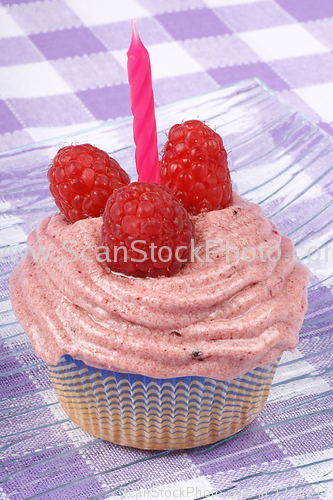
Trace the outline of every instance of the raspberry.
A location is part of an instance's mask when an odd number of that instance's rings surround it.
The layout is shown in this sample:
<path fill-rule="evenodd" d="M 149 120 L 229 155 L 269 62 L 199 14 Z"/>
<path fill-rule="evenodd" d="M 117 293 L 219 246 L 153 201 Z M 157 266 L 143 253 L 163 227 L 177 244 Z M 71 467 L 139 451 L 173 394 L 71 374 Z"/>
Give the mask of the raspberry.
<path fill-rule="evenodd" d="M 230 204 L 232 191 L 230 175 L 228 167 L 227 156 L 221 137 L 209 127 L 198 120 L 191 120 L 183 123 L 174 125 L 169 132 L 168 137 L 160 163 L 160 169 L 161 183 L 171 189 L 176 197 L 189 213 L 196 215 L 201 212 L 215 210 L 224 208 Z"/>
<path fill-rule="evenodd" d="M 117 189 L 130 183 L 130 178 L 120 165 L 105 152 L 89 144 L 83 144 L 74 146 L 67 146 L 60 149 L 54 158 L 47 175 L 50 183 L 50 190 L 60 211 L 72 222 L 90 217 L 97 217 L 102 215 L 109 196 Z"/>
<path fill-rule="evenodd" d="M 194 236 L 194 226 L 185 210 L 167 187 L 148 182 L 135 182 L 116 191 L 108 200 L 103 216 L 103 222 L 101 234 L 103 246 L 108 247 L 109 251 L 107 256 L 109 260 L 106 264 L 114 271 L 137 277 L 147 277 L 170 276 L 178 272 L 184 263 L 189 260 L 191 240 Z"/>

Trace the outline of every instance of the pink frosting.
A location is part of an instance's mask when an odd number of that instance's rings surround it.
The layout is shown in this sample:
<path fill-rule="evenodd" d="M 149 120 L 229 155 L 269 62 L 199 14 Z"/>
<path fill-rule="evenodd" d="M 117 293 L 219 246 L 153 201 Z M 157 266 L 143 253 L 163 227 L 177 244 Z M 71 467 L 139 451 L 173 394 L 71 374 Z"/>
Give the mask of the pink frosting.
<path fill-rule="evenodd" d="M 60 213 L 44 219 L 38 228 L 29 235 L 28 243 L 37 253 L 40 246 L 50 253 L 45 262 L 41 256 L 36 263 L 31 252 L 11 274 L 11 297 L 14 311 L 30 339 L 37 355 L 51 365 L 58 363 L 62 355 L 69 354 L 95 367 L 164 378 L 191 375 L 206 376 L 221 380 L 233 379 L 258 366 L 272 363 L 286 350 L 294 351 L 307 306 L 306 290 L 310 272 L 295 259 L 293 245 L 290 239 L 280 235 L 275 225 L 264 216 L 260 207 L 246 202 L 234 194 L 233 205 L 225 209 L 201 214 L 193 218 L 196 232 L 195 249 L 199 248 L 192 262 L 187 263 L 176 276 L 153 279 L 135 279 L 112 273 L 105 264 L 96 260 L 100 245 L 101 218 L 88 219 L 69 224 Z M 205 245 L 208 239 L 211 252 L 208 259 Z M 239 263 L 236 253 L 231 247 L 239 248 Z M 79 258 L 70 263 L 63 260 L 74 260 L 76 251 Z M 80 254 L 82 249 L 89 246 L 83 257 Z M 229 258 L 227 258 L 227 242 L 229 246 Z"/>

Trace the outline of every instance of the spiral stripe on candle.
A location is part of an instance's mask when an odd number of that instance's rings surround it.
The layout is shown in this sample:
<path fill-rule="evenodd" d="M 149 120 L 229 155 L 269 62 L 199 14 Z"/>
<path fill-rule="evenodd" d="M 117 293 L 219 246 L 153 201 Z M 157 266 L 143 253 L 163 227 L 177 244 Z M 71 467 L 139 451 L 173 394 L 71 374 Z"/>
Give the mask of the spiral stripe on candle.
<path fill-rule="evenodd" d="M 152 88 L 152 81 L 149 57 L 138 60 L 134 59 L 132 63 L 130 83 L 131 85 L 131 107 L 133 115 L 133 121 L 134 139 L 136 146 L 136 164 L 139 177 L 139 181 L 148 181 L 160 183 L 159 174 L 159 162 L 157 144 L 157 140 L 156 123 L 154 111 L 154 98 Z"/>

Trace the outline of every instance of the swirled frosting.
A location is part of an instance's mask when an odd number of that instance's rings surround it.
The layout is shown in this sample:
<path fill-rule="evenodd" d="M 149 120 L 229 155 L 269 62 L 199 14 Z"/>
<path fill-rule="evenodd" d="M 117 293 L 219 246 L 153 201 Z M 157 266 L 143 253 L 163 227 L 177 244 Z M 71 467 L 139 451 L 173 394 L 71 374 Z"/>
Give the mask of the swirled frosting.
<path fill-rule="evenodd" d="M 37 355 L 51 365 L 57 364 L 63 354 L 69 354 L 94 367 L 163 378 L 191 375 L 206 376 L 221 380 L 233 379 L 258 366 L 272 363 L 286 350 L 292 350 L 297 346 L 299 333 L 307 306 L 306 290 L 310 272 L 295 259 L 293 243 L 286 236 L 281 236 L 275 225 L 264 216 L 260 207 L 234 195 L 232 205 L 222 210 L 203 213 L 193 218 L 196 234 L 192 258 L 176 276 L 151 279 L 135 279 L 112 273 L 103 262 L 100 237 L 102 218 L 85 219 L 70 225 L 60 213 L 44 219 L 37 229 L 29 235 L 28 242 L 31 250 L 11 275 L 11 297 L 14 311 L 30 339 Z M 46 257 L 41 256 L 41 247 Z"/>

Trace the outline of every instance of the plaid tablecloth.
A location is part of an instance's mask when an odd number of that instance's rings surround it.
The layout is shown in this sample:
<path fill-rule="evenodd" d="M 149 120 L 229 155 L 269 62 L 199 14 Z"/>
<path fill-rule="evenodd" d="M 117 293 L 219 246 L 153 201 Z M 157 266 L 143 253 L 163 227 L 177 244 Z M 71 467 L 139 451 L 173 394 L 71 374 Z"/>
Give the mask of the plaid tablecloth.
<path fill-rule="evenodd" d="M 125 116 L 130 114 L 129 95 L 126 67 L 126 57 L 131 35 L 131 19 L 137 18 L 140 35 L 151 56 L 156 107 L 212 90 L 254 76 L 258 77 L 302 113 L 329 133 L 333 133 L 333 4 L 332 0 L 60 0 L 29 2 L 1 0 L 0 17 L 0 147 L 3 151 Z"/>
<path fill-rule="evenodd" d="M 5 151 L 84 129 L 130 115 L 129 92 L 126 69 L 126 56 L 131 36 L 131 19 L 137 18 L 140 35 L 150 54 L 156 107 L 201 94 L 252 77 L 258 77 L 281 98 L 326 132 L 333 134 L 333 0 L 58 0 L 29 2 L 0 0 L 0 151 Z M 38 362 L 25 343 L 20 346 L 22 359 L 33 367 L 29 377 L 11 351 L 21 331 L 8 305 L 9 299 L 5 295 L 0 300 L 1 322 L 11 329 L 11 335 L 0 344 L 0 438 L 0 499 L 5 500 L 122 498 L 218 498 L 251 499 L 264 498 L 333 499 L 332 368 L 332 340 L 333 296 L 330 288 L 313 286 L 309 294 L 311 305 L 303 330 L 303 340 L 299 351 L 285 356 L 274 383 L 269 403 L 259 418 L 238 436 L 214 447 L 185 452 L 147 452 L 119 447 L 92 437 L 71 423 L 58 405 L 44 364 Z M 298 128 L 306 137 L 313 137 L 327 156 L 325 137 Z M 332 199 L 332 188 L 321 185 L 318 196 L 329 193 Z M 40 395 L 40 407 L 29 395 L 33 392 Z M 1 229 L 5 228 L 9 217 L 5 214 L 1 221 Z M 318 362 L 315 352 L 319 352 L 326 367 Z M 0 196 L 1 211 L 8 206 Z M 326 157 L 327 173 L 333 167 Z M 18 215 L 14 212 L 10 216 L 11 223 Z M 30 202 L 38 210 L 38 200 Z M 293 393 L 293 384 L 297 384 L 297 394 Z M 15 430 L 11 424 L 15 416 Z"/>

